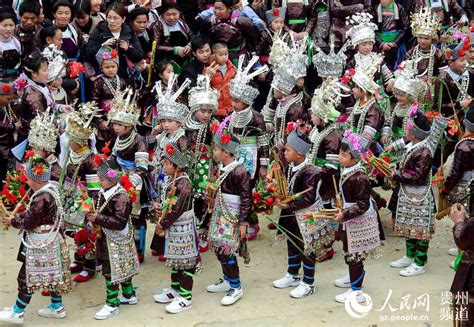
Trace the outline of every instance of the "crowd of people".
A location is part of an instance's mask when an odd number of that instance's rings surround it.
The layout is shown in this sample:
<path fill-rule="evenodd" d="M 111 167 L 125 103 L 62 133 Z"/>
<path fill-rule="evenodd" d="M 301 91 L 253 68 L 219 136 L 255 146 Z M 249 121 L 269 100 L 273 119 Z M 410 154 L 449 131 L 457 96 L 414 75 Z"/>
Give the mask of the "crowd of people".
<path fill-rule="evenodd" d="M 385 237 L 378 210 L 388 206 L 395 235 L 406 238 L 406 255 L 389 264 L 407 278 L 427 272 L 428 250 L 437 219 L 451 214 L 457 246 L 450 250 L 456 272 L 452 293 L 469 292 L 469 306 L 457 305 L 455 319 L 471 327 L 474 311 L 471 222 L 474 162 L 474 5 L 471 0 L 273 0 L 157 1 L 113 2 L 98 0 L 55 1 L 17 0 L 0 6 L 0 178 L 2 185 L 0 208 L 4 226 L 23 230 L 19 254 L 18 295 L 13 306 L 0 312 L 0 322 L 23 323 L 25 310 L 35 290 L 51 298 L 51 303 L 37 314 L 47 318 L 66 318 L 61 296 L 72 288 L 72 281 L 85 284 L 100 271 L 105 278 L 106 302 L 94 319 L 103 320 L 117 315 L 120 305 L 135 305 L 138 301 L 131 278 L 139 273 L 147 248 L 170 268 L 170 287 L 152 297 L 171 314 L 192 309 L 193 275 L 203 264 L 200 253 L 212 250 L 222 266 L 222 277 L 206 291 L 224 293 L 221 304 L 229 307 L 243 297 L 237 256 L 248 262 L 253 240 L 263 227 L 262 214 L 271 222 L 265 228 L 275 229 L 277 240 L 286 237 L 288 268 L 273 284 L 275 288 L 292 288 L 289 296 L 299 299 L 314 293 L 315 263 L 333 259 L 333 242 L 341 241 L 349 274 L 335 280 L 335 286 L 348 289 L 334 298 L 341 304 L 349 299 L 363 303 L 364 260 L 378 256 Z M 66 241 L 73 239 L 76 250 L 71 258 Z M 380 187 L 391 192 L 389 201 L 379 194 Z M 153 239 L 147 243 L 146 236 L 148 227 L 154 229 Z"/>

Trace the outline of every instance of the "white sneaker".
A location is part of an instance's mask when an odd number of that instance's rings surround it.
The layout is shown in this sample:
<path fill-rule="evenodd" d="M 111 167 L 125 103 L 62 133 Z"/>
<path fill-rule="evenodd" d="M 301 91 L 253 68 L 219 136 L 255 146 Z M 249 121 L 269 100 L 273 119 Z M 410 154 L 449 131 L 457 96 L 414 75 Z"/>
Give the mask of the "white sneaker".
<path fill-rule="evenodd" d="M 409 266 L 414 262 L 414 258 L 408 258 L 407 256 L 403 256 L 403 257 L 395 261 L 392 261 L 390 265 L 391 267 L 396 268 L 404 268 Z"/>
<path fill-rule="evenodd" d="M 94 318 L 97 320 L 105 320 L 110 318 L 118 314 L 119 310 L 119 307 L 112 307 L 106 304 L 101 310 L 96 313 Z"/>
<path fill-rule="evenodd" d="M 23 324 L 24 320 L 24 313 L 15 313 L 11 307 L 9 308 L 5 308 L 1 311 L 0 312 L 0 321 L 12 324 Z"/>
<path fill-rule="evenodd" d="M 290 296 L 294 298 L 301 298 L 305 297 L 314 293 L 314 286 L 306 284 L 307 283 L 301 282 L 300 283 L 300 284 L 290 292 Z"/>
<path fill-rule="evenodd" d="M 277 288 L 286 288 L 292 286 L 290 287 L 295 287 L 300 285 L 300 278 L 292 275 L 287 272 L 283 277 L 277 280 L 273 281 L 273 286 Z"/>
<path fill-rule="evenodd" d="M 345 293 L 339 294 L 335 296 L 335 301 L 339 303 L 345 303 L 346 299 L 350 296 L 351 296 L 353 292 L 356 292 L 355 297 L 357 302 L 360 303 L 364 302 L 365 300 L 365 299 L 362 295 L 362 290 L 354 291 L 352 289 L 348 289 Z"/>
<path fill-rule="evenodd" d="M 226 295 L 222 298 L 221 303 L 222 305 L 226 306 L 231 305 L 238 301 L 243 295 L 243 291 L 242 287 L 238 288 L 231 288 L 227 291 Z"/>
<path fill-rule="evenodd" d="M 129 305 L 134 305 L 138 303 L 138 299 L 137 299 L 136 295 L 132 295 L 130 298 L 126 298 L 126 297 L 122 295 L 118 298 L 120 299 L 120 304 Z"/>
<path fill-rule="evenodd" d="M 453 247 L 454 248 L 450 248 L 448 251 L 449 255 L 453 256 L 457 256 L 458 250 L 458 248 L 457 247 Z"/>
<path fill-rule="evenodd" d="M 38 310 L 38 315 L 45 318 L 51 318 L 62 319 L 66 317 L 66 312 L 63 305 L 57 309 L 53 309 L 49 304 L 46 308 Z"/>
<path fill-rule="evenodd" d="M 422 274 L 426 272 L 426 265 L 424 266 L 418 266 L 417 264 L 413 263 L 411 265 L 400 271 L 400 275 L 405 277 L 409 277 L 418 275 Z"/>
<path fill-rule="evenodd" d="M 192 300 L 188 300 L 180 296 L 176 296 L 173 301 L 165 307 L 165 310 L 170 313 L 175 314 L 183 312 L 191 309 L 192 307 Z"/>
<path fill-rule="evenodd" d="M 174 289 L 170 288 L 164 288 L 161 294 L 155 294 L 153 297 L 153 298 L 156 302 L 164 304 L 167 303 L 171 303 L 178 295 L 178 294 Z"/>
<path fill-rule="evenodd" d="M 349 274 L 344 276 L 340 278 L 339 278 L 334 281 L 335 286 L 342 288 L 349 288 L 351 284 L 350 279 L 350 278 Z"/>
<path fill-rule="evenodd" d="M 231 289 L 230 284 L 229 282 L 220 278 L 217 283 L 207 286 L 207 291 L 213 293 L 227 292 Z"/>

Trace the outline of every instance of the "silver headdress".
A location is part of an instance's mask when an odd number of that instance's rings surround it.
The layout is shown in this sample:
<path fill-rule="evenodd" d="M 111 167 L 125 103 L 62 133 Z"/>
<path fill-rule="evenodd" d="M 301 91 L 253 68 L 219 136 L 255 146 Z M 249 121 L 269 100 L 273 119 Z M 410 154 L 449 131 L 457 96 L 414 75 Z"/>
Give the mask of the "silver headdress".
<path fill-rule="evenodd" d="M 54 81 L 56 79 L 62 77 L 66 75 L 66 68 L 67 60 L 64 56 L 63 51 L 59 49 L 53 44 L 51 44 L 43 50 L 42 54 L 48 61 L 48 82 Z"/>
<path fill-rule="evenodd" d="M 170 75 L 167 86 L 165 92 L 162 91 L 161 82 L 162 81 L 158 81 L 155 85 L 156 97 L 158 101 L 157 108 L 158 113 L 157 120 L 170 120 L 177 121 L 181 123 L 184 123 L 189 111 L 188 107 L 184 104 L 177 101 L 179 97 L 188 86 L 190 85 L 191 81 L 187 78 L 176 92 L 173 91 L 174 85 L 177 84 L 178 76 L 174 73 Z"/>
<path fill-rule="evenodd" d="M 31 148 L 36 149 L 42 150 L 46 152 L 55 152 L 58 136 L 58 130 L 57 126 L 55 122 L 55 116 L 49 109 L 44 112 L 40 113 L 31 121 L 30 126 L 30 131 L 28 137 L 28 142 Z"/>
<path fill-rule="evenodd" d="M 85 144 L 88 140 L 92 133 L 94 133 L 95 129 L 92 125 L 92 121 L 97 115 L 100 109 L 94 101 L 81 104 L 77 110 L 69 114 L 67 120 L 66 132 L 69 139 L 79 144 Z"/>
<path fill-rule="evenodd" d="M 216 112 L 218 108 L 218 103 L 219 91 L 213 89 L 210 85 L 210 80 L 209 76 L 205 75 L 198 75 L 197 82 L 196 86 L 190 89 L 188 96 L 188 102 L 191 112 L 194 112 L 200 109 L 211 109 Z"/>
<path fill-rule="evenodd" d="M 413 36 L 418 37 L 425 37 L 433 39 L 437 38 L 438 32 L 441 27 L 440 19 L 436 13 L 432 12 L 431 8 L 425 7 L 420 9 L 420 11 L 412 14 L 411 19 L 410 28 L 411 26 Z"/>
<path fill-rule="evenodd" d="M 250 72 L 253 66 L 257 63 L 259 58 L 254 55 L 245 68 L 243 66 L 245 55 L 241 55 L 239 58 L 236 76 L 231 80 L 230 85 L 230 93 L 231 97 L 247 104 L 252 105 L 255 99 L 259 94 L 259 90 L 255 88 L 248 84 L 254 77 L 259 75 L 268 71 L 268 66 L 261 66 L 251 73 Z"/>
<path fill-rule="evenodd" d="M 295 85 L 296 81 L 301 77 L 306 76 L 306 71 L 308 60 L 306 52 L 306 42 L 307 38 L 305 38 L 299 42 L 292 39 L 292 46 L 288 48 L 288 52 L 281 64 L 277 65 L 274 71 L 275 74 L 272 82 L 272 86 L 285 94 L 290 94 Z"/>
<path fill-rule="evenodd" d="M 351 41 L 352 46 L 355 47 L 359 44 L 365 42 L 370 41 L 375 43 L 375 30 L 377 30 L 377 25 L 372 22 L 373 17 L 370 13 L 360 12 L 353 15 L 346 20 L 346 25 L 353 26 L 347 31 L 346 35 Z"/>
<path fill-rule="evenodd" d="M 378 90 L 380 86 L 374 81 L 374 76 L 383 60 L 382 54 L 378 54 L 373 58 L 375 58 L 371 66 L 367 70 L 363 71 L 361 69 L 357 69 L 356 72 L 352 78 L 355 84 L 364 90 L 370 93 L 374 94 Z"/>
<path fill-rule="evenodd" d="M 287 40 L 289 34 L 286 34 L 282 37 L 283 32 L 280 29 L 272 38 L 272 46 L 270 50 L 268 63 L 275 68 L 279 65 L 283 63 L 287 56 L 290 50 Z"/>
<path fill-rule="evenodd" d="M 189 161 L 190 159 L 187 153 L 181 150 L 178 144 L 174 142 L 170 143 L 168 143 L 163 150 L 161 154 L 161 158 L 162 157 L 168 158 L 171 162 L 175 164 L 179 167 L 184 168 L 188 166 L 189 165 Z"/>
<path fill-rule="evenodd" d="M 393 87 L 394 93 L 399 92 L 410 97 L 414 101 L 416 101 L 424 89 L 424 83 L 421 79 L 417 78 L 418 71 L 417 70 L 417 61 L 407 60 L 402 62 L 394 73 L 395 79 Z"/>
<path fill-rule="evenodd" d="M 334 121 L 339 117 L 340 113 L 336 108 L 340 105 L 342 97 L 350 96 L 350 89 L 345 86 L 335 77 L 330 77 L 324 81 L 319 88 L 314 91 L 314 95 L 312 99 L 311 105 L 311 109 L 312 113 L 320 117 L 323 121 L 328 122 Z M 340 92 L 343 91 L 344 93 Z"/>
<path fill-rule="evenodd" d="M 114 98 L 111 103 L 111 109 L 108 114 L 110 122 L 115 123 L 121 124 L 127 126 L 135 126 L 138 122 L 140 114 L 140 108 L 137 107 L 135 100 L 136 96 L 131 88 L 128 88 L 123 91 L 117 92 Z"/>
<path fill-rule="evenodd" d="M 343 47 L 339 50 L 337 54 L 335 52 L 334 38 L 334 34 L 330 34 L 330 50 L 328 54 L 324 53 L 319 47 L 315 46 L 317 53 L 313 57 L 313 61 L 319 76 L 324 78 L 333 76 L 336 77 L 341 77 L 343 73 L 347 58 L 344 52 L 346 48 L 348 43 L 346 42 Z"/>

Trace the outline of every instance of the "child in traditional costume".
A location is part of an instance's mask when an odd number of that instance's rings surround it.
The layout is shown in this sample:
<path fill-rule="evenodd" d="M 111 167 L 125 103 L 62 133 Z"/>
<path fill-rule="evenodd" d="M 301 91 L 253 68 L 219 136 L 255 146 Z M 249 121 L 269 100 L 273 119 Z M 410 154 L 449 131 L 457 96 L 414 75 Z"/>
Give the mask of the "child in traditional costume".
<path fill-rule="evenodd" d="M 213 213 L 211 219 L 208 238 L 212 248 L 222 266 L 223 277 L 218 282 L 207 287 L 207 291 L 212 293 L 227 292 L 221 301 L 222 306 L 232 305 L 243 296 L 243 289 L 241 285 L 236 253 L 239 248 L 241 240 L 245 239 L 252 205 L 252 198 L 250 176 L 245 167 L 237 160 L 239 148 L 239 140 L 221 128 L 216 131 L 214 142 L 214 154 L 219 164 L 219 177 L 216 182 L 215 201 Z"/>
<path fill-rule="evenodd" d="M 154 176 L 154 186 L 159 197 L 163 192 L 162 185 L 165 177 L 162 172 L 161 159 L 160 155 L 164 150 L 167 144 L 172 142 L 178 144 L 181 149 L 189 149 L 189 141 L 185 134 L 185 121 L 188 114 L 189 110 L 185 104 L 179 102 L 178 98 L 189 85 L 190 81 L 186 80 L 178 90 L 174 90 L 178 76 L 172 73 L 168 80 L 168 86 L 163 92 L 161 82 L 157 82 L 155 88 L 158 102 L 157 107 L 157 121 L 159 122 L 162 132 L 156 137 L 155 156 L 153 160 L 153 166 L 155 167 Z M 154 234 L 152 242 L 150 247 L 154 256 L 159 256 L 159 261 L 164 261 L 167 259 L 163 256 L 165 240 L 164 237 Z"/>
<path fill-rule="evenodd" d="M 295 129 L 289 135 L 285 147 L 285 159 L 289 163 L 288 172 L 288 196 L 293 198 L 287 203 L 280 203 L 276 205 L 282 209 L 279 220 L 277 234 L 283 234 L 287 236 L 288 264 L 287 273 L 280 279 L 274 281 L 273 286 L 277 288 L 286 288 L 292 286 L 297 286 L 289 294 L 294 298 L 302 298 L 314 293 L 315 260 L 326 253 L 325 247 L 332 242 L 332 228 L 329 219 L 308 219 L 306 215 L 323 209 L 323 202 L 319 192 L 322 181 L 323 173 L 322 169 L 312 164 L 306 157 L 311 147 L 308 137 Z M 299 271 L 303 263 L 303 280 L 299 276 Z M 297 196 L 300 192 L 305 194 Z"/>
<path fill-rule="evenodd" d="M 403 156 L 398 170 L 394 172 L 391 178 L 400 184 L 396 212 L 395 231 L 397 235 L 406 237 L 406 255 L 390 264 L 394 268 L 405 268 L 400 271 L 400 275 L 406 277 L 415 276 L 426 272 L 427 253 L 430 240 L 434 231 L 434 215 L 436 210 L 435 202 L 431 187 L 431 171 L 433 158 L 440 136 L 447 124 L 442 118 L 436 119 L 431 127 L 425 115 L 414 107 L 410 115 L 410 120 L 407 127 L 406 136 L 410 142 L 405 146 Z"/>
<path fill-rule="evenodd" d="M 416 37 L 417 42 L 416 46 L 407 53 L 407 59 L 415 62 L 417 66 L 417 75 L 424 80 L 427 84 L 429 92 L 425 95 L 426 99 L 436 103 L 436 99 L 433 98 L 434 86 L 434 79 L 439 75 L 440 71 L 447 69 L 444 55 L 442 51 L 435 46 L 436 41 L 438 37 L 438 32 L 440 28 L 440 24 L 439 19 L 429 8 L 425 7 L 412 15 L 411 28 L 413 36 Z"/>
<path fill-rule="evenodd" d="M 62 294 L 70 290 L 71 286 L 69 267 L 70 262 L 69 251 L 64 238 L 64 213 L 60 192 L 56 184 L 50 181 L 51 173 L 51 168 L 47 161 L 36 155 L 29 159 L 26 165 L 25 172 L 28 184 L 33 191 L 28 208 L 25 212 L 17 215 L 4 217 L 3 224 L 7 226 L 12 226 L 23 231 L 21 247 L 17 258 L 22 264 L 18 276 L 18 293 L 16 301 L 12 308 L 5 309 L 0 312 L 0 321 L 18 324 L 23 323 L 25 310 L 29 303 L 34 292 L 40 290 L 49 290 L 51 294 L 51 304 L 45 308 L 38 311 L 39 315 L 46 318 L 66 318 L 66 313 L 62 301 Z"/>
<path fill-rule="evenodd" d="M 191 88 L 188 94 L 188 100 L 190 112 L 186 119 L 186 134 L 190 144 L 190 148 L 193 154 L 193 159 L 191 162 L 191 179 L 193 183 L 194 195 L 194 210 L 200 226 L 202 239 L 199 244 L 199 250 L 204 253 L 208 248 L 206 237 L 211 210 L 208 201 L 206 198 L 205 185 L 213 179 L 213 164 L 211 151 L 212 135 L 210 128 L 211 117 L 218 109 L 218 100 L 219 92 L 211 88 L 209 77 L 201 74 L 198 78 L 196 87 Z"/>
<path fill-rule="evenodd" d="M 368 140 L 364 137 L 347 130 L 342 141 L 339 159 L 342 168 L 339 186 L 343 202 L 343 206 L 334 219 L 340 223 L 339 231 L 343 244 L 344 258 L 349 270 L 349 274 L 335 280 L 335 286 L 349 289 L 344 293 L 335 296 L 336 302 L 345 303 L 348 297 L 354 297 L 357 302 L 363 302 L 365 298 L 362 289 L 365 273 L 363 261 L 380 245 L 380 237 L 376 210 L 372 195 L 370 181 L 360 161 L 367 148 Z"/>
<path fill-rule="evenodd" d="M 144 258 L 146 238 L 146 222 L 145 217 L 148 211 L 150 187 L 147 176 L 148 170 L 149 155 L 147 151 L 147 145 L 143 136 L 139 135 L 136 131 L 136 127 L 140 115 L 140 111 L 135 102 L 136 96 L 130 88 L 122 92 L 118 92 L 111 103 L 111 109 L 108 114 L 110 122 L 117 137 L 112 150 L 112 155 L 120 166 L 122 170 L 130 179 L 134 185 L 138 193 L 137 200 L 133 202 L 132 221 L 134 229 L 134 236 L 140 262 L 143 262 Z"/>
<path fill-rule="evenodd" d="M 166 241 L 165 246 L 166 265 L 171 267 L 171 287 L 164 289 L 162 293 L 154 296 L 154 300 L 159 303 L 169 303 L 165 308 L 168 313 L 180 313 L 192 308 L 192 298 L 193 276 L 195 272 L 198 256 L 196 223 L 193 208 L 193 187 L 190 179 L 185 171 L 190 162 L 187 154 L 180 149 L 176 143 L 168 143 L 162 155 L 163 171 L 169 178 L 163 189 L 164 195 L 161 204 L 162 215 L 156 226 L 157 233 L 165 232 Z"/>
<path fill-rule="evenodd" d="M 266 168 L 269 163 L 268 154 L 268 142 L 265 130 L 265 124 L 262 114 L 254 110 L 252 106 L 259 93 L 258 89 L 248 84 L 254 77 L 267 71 L 267 66 L 259 67 L 256 71 L 250 72 L 255 63 L 259 60 L 255 55 L 244 69 L 243 64 L 244 58 L 242 55 L 239 59 L 239 63 L 236 77 L 231 81 L 230 88 L 230 94 L 232 98 L 232 102 L 233 112 L 223 122 L 224 126 L 228 121 L 231 134 L 239 139 L 240 147 L 238 155 L 251 177 L 251 190 L 256 184 L 257 180 L 261 177 L 266 176 Z M 258 225 L 258 219 L 256 213 L 253 210 L 249 220 L 248 240 L 255 238 L 260 229 Z"/>
<path fill-rule="evenodd" d="M 102 74 L 95 79 L 92 86 L 92 100 L 96 102 L 102 110 L 102 115 L 96 119 L 96 124 L 98 129 L 97 138 L 97 146 L 98 152 L 109 141 L 113 142 L 115 139 L 112 126 L 107 126 L 108 114 L 111 109 L 111 102 L 117 95 L 124 91 L 127 85 L 126 81 L 118 76 L 119 64 L 119 57 L 116 49 L 113 49 L 108 46 L 104 46 L 96 53 L 96 59 L 100 66 Z"/>
<path fill-rule="evenodd" d="M 69 229 L 75 231 L 77 236 L 75 238 L 77 248 L 74 254 L 74 261 L 71 265 L 71 273 L 76 273 L 81 272 L 73 280 L 79 283 L 89 281 L 94 275 L 96 271 L 95 242 L 91 241 L 93 245 L 90 249 L 83 253 L 87 249 L 79 250 L 82 245 L 78 235 L 84 235 L 85 239 L 95 240 L 95 234 L 87 228 L 82 228 L 85 218 L 85 213 L 81 211 L 76 202 L 81 198 L 83 189 L 87 191 L 89 197 L 93 198 L 99 190 L 100 186 L 97 174 L 97 169 L 94 160 L 94 151 L 90 145 L 90 137 L 95 131 L 91 124 L 95 116 L 98 112 L 98 108 L 93 102 L 80 105 L 78 110 L 70 114 L 67 119 L 66 136 L 68 140 L 68 157 L 64 167 L 65 171 L 65 177 L 63 188 L 65 203 L 65 210 L 66 214 L 65 221 Z"/>
<path fill-rule="evenodd" d="M 105 320 L 118 314 L 120 304 L 134 305 L 138 302 L 132 282 L 132 277 L 139 273 L 139 264 L 136 247 L 133 238 L 133 230 L 129 221 L 132 210 L 132 204 L 127 191 L 120 185 L 122 174 L 115 160 L 110 159 L 99 164 L 97 171 L 101 186 L 95 207 L 86 216 L 87 220 L 94 224 L 94 228 L 100 229 L 101 236 L 97 240 L 97 264 L 102 266 L 102 273 L 105 277 L 107 298 L 106 303 L 101 310 L 97 312 L 94 318 L 98 320 Z M 122 289 L 122 296 L 119 297 L 119 285 Z"/>

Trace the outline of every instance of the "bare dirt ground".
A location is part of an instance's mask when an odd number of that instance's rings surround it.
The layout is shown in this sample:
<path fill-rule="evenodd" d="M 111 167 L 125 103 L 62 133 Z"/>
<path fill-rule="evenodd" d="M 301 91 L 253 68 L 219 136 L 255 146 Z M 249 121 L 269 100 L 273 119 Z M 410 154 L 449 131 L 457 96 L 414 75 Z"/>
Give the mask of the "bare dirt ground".
<path fill-rule="evenodd" d="M 133 280 L 140 302 L 134 306 L 121 306 L 119 315 L 107 321 L 97 321 L 92 318 L 105 302 L 105 285 L 103 277 L 99 275 L 85 284 L 75 285 L 72 291 L 63 297 L 68 316 L 62 320 L 49 320 L 37 316 L 35 311 L 49 303 L 49 299 L 35 293 L 25 316 L 25 324 L 31 325 L 108 326 L 305 326 L 450 326 L 453 322 L 446 320 L 449 309 L 445 292 L 449 291 L 454 272 L 448 266 L 453 257 L 447 254 L 448 249 L 454 246 L 451 233 L 452 223 L 448 218 L 436 223 L 436 234 L 430 244 L 428 270 L 424 275 L 408 278 L 399 276 L 399 270 L 388 267 L 390 262 L 404 255 L 404 239 L 394 236 L 390 228 L 389 212 L 383 208 L 381 214 L 387 237 L 383 250 L 383 257 L 377 260 L 367 260 L 365 265 L 366 273 L 363 291 L 372 297 L 373 309 L 363 318 L 352 318 L 346 311 L 344 305 L 334 302 L 334 296 L 346 290 L 334 287 L 333 280 L 348 273 L 343 259 L 341 242 L 334 245 L 337 252 L 333 259 L 316 265 L 315 294 L 302 299 L 294 299 L 289 296 L 290 289 L 279 290 L 272 287 L 272 281 L 282 276 L 286 270 L 286 243 L 274 244 L 274 232 L 266 229 L 267 219 L 261 218 L 262 231 L 257 239 L 249 243 L 251 254 L 251 264 L 247 267 L 239 260 L 244 297 L 231 307 L 220 306 L 221 294 L 206 293 L 206 286 L 216 281 L 221 274 L 220 266 L 213 254 L 208 252 L 203 255 L 203 272 L 196 274 L 193 292 L 193 310 L 177 315 L 167 314 L 163 305 L 153 302 L 152 295 L 169 285 L 169 269 L 148 253 L 140 274 Z M 20 264 L 15 260 L 20 240 L 15 230 L 0 233 L 0 255 L 2 259 L 0 265 L 0 303 L 2 307 L 11 306 L 16 296 L 16 277 Z M 148 229 L 148 244 L 152 236 L 152 228 Z"/>

